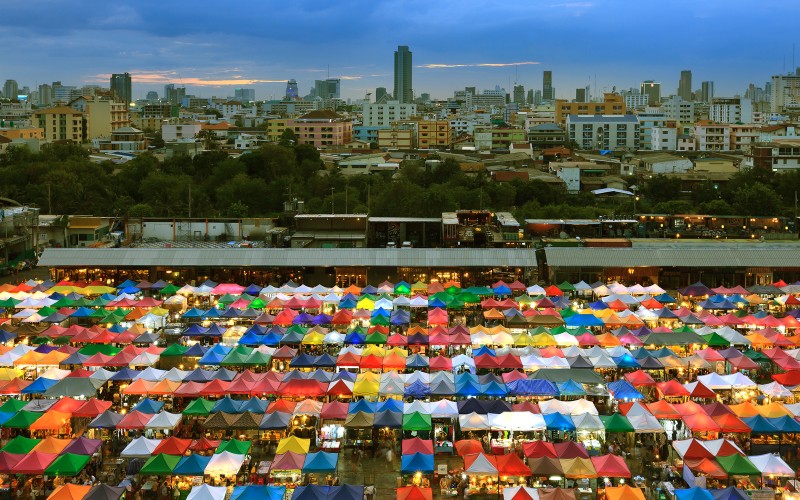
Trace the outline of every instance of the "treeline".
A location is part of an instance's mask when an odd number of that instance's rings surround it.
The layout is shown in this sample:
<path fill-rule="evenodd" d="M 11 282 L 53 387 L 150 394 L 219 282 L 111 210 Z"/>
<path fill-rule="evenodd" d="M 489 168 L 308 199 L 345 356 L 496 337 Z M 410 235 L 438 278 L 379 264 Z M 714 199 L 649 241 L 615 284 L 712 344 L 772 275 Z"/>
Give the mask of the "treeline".
<path fill-rule="evenodd" d="M 123 164 L 91 162 L 86 150 L 76 145 L 49 144 L 37 155 L 23 148 L 12 148 L 0 158 L 0 196 L 41 207 L 42 213 L 170 217 L 272 217 L 281 214 L 285 201 L 293 197 L 304 201 L 307 213 L 367 213 L 376 216 L 437 217 L 443 212 L 461 209 L 486 209 L 512 212 L 520 220 L 527 218 L 585 218 L 616 213 L 630 214 L 634 211 L 631 198 L 599 200 L 589 193 L 570 195 L 560 186 L 538 181 L 493 182 L 486 173 L 466 176 L 455 161 L 445 160 L 433 172 L 420 161 L 405 161 L 397 173 L 345 176 L 336 171 L 326 171 L 318 151 L 309 145 L 295 145 L 288 137 L 280 144 L 269 144 L 234 159 L 219 151 L 204 152 L 192 158 L 181 156 L 161 161 L 147 153 Z M 794 192 L 800 189 L 800 173 L 747 172 L 738 174 L 721 189 L 708 183 L 690 192 L 682 192 L 680 182 L 663 176 L 656 176 L 640 184 L 637 212 L 784 215 L 793 214 Z"/>

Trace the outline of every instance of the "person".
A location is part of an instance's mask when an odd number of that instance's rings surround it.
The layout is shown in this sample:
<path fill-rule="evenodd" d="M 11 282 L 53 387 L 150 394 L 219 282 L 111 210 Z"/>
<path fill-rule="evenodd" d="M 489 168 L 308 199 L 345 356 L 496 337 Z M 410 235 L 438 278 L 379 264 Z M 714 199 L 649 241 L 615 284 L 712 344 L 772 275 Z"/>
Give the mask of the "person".
<path fill-rule="evenodd" d="M 391 447 L 390 446 L 386 453 L 386 458 L 388 463 L 391 464 L 393 463 L 393 451 Z"/>

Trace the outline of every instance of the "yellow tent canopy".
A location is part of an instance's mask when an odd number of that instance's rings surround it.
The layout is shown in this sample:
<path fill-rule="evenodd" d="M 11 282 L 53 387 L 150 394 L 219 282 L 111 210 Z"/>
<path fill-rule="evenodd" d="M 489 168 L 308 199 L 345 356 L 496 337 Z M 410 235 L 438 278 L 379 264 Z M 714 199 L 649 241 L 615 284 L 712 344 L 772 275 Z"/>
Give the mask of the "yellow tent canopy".
<path fill-rule="evenodd" d="M 276 455 L 283 454 L 283 453 L 292 452 L 300 454 L 307 454 L 310 447 L 310 440 L 296 437 L 297 436 L 289 436 L 291 437 L 284 438 L 280 440 L 277 448 Z"/>

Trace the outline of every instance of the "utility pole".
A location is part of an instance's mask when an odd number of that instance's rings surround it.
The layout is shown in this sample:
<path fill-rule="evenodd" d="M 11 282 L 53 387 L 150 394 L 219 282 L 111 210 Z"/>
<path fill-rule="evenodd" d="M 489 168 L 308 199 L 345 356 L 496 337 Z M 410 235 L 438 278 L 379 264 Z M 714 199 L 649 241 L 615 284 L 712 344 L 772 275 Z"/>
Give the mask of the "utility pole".
<path fill-rule="evenodd" d="M 192 194 L 192 187 L 190 182 L 189 186 L 188 197 L 188 216 L 191 220 L 192 214 L 192 202 L 191 198 Z"/>
<path fill-rule="evenodd" d="M 331 214 L 333 215 L 335 214 L 334 203 L 334 189 L 335 188 L 331 187 Z"/>

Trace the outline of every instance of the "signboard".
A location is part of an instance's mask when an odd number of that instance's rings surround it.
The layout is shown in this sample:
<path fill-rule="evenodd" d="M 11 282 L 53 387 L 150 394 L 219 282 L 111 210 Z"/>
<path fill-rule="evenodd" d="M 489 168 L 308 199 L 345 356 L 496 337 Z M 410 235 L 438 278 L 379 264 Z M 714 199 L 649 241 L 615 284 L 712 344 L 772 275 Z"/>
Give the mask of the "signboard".
<path fill-rule="evenodd" d="M 437 467 L 437 474 L 443 476 L 447 476 L 448 472 L 447 464 L 438 464 Z"/>

